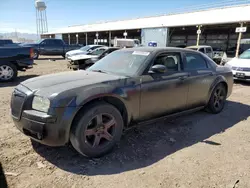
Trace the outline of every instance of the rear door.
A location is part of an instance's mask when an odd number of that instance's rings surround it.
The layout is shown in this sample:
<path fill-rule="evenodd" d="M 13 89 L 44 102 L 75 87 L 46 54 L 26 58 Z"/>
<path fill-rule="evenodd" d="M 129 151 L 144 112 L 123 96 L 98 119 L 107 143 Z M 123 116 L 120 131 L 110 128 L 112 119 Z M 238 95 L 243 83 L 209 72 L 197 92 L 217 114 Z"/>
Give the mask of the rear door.
<path fill-rule="evenodd" d="M 208 95 L 210 87 L 214 80 L 215 80 L 216 76 L 215 72 L 212 67 L 210 67 L 208 63 L 204 57 L 200 54 L 199 53 L 187 52 L 186 54 L 185 52 L 184 65 L 184 70 L 188 72 L 189 72 L 190 76 L 188 79 L 189 85 L 188 97 L 187 104 L 188 108 L 191 108 L 205 105 L 208 98 Z"/>
<path fill-rule="evenodd" d="M 64 45 L 62 41 L 60 40 L 54 39 L 56 40 L 51 40 L 52 42 L 52 47 L 53 45 L 52 49 L 52 53 L 51 51 L 52 55 L 64 55 Z"/>

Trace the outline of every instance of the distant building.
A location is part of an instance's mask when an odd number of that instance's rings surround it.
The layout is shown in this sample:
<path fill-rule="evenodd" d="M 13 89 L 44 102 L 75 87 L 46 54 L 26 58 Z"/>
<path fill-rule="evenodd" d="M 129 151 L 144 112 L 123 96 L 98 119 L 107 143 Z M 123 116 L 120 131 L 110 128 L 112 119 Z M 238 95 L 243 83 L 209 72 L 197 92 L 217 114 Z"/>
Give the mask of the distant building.
<path fill-rule="evenodd" d="M 235 47 L 237 43 L 238 35 L 235 31 L 236 27 L 239 27 L 241 22 L 246 27 L 248 27 L 250 22 L 250 4 L 237 4 L 235 5 L 228 5 L 224 7 L 214 7 L 204 10 L 198 9 L 193 11 L 189 10 L 183 13 L 175 13 L 167 15 L 134 19 L 117 21 L 95 24 L 72 26 L 60 29 L 56 31 L 43 34 L 41 38 L 54 38 L 59 36 L 67 43 L 72 44 L 79 43 L 84 45 L 88 44 L 92 44 L 96 41 L 100 44 L 107 45 L 111 45 L 111 41 L 116 37 L 119 38 L 123 38 L 125 32 L 128 38 L 139 39 L 143 45 L 147 45 L 151 41 L 155 41 L 159 47 L 166 46 L 184 47 L 196 44 L 197 38 L 198 26 L 200 26 L 200 36 L 199 45 L 208 45 L 226 50 L 231 47 Z M 248 29 L 247 32 L 242 36 L 245 38 L 250 38 L 250 33 Z M 240 0 L 234 2 L 242 2 Z"/>

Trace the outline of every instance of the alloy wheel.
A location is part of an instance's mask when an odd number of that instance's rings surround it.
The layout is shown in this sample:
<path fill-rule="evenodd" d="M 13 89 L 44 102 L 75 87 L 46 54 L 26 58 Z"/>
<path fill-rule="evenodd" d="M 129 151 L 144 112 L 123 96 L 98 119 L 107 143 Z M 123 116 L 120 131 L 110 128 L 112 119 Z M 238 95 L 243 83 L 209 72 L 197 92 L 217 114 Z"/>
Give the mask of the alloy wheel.
<path fill-rule="evenodd" d="M 1 65 L 0 68 L 0 79 L 3 80 L 9 80 L 13 77 L 14 73 L 14 71 L 10 66 L 6 65 Z"/>
<path fill-rule="evenodd" d="M 218 87 L 214 93 L 214 106 L 216 109 L 220 109 L 223 105 L 225 98 L 225 92 L 223 88 L 221 87 L 219 87 L 219 89 Z"/>
<path fill-rule="evenodd" d="M 98 114 L 90 121 L 84 134 L 85 134 L 85 142 L 89 144 L 90 146 L 94 148 L 99 147 L 104 147 L 113 140 L 114 135 L 115 131 L 115 128 L 117 124 L 114 117 L 110 114 Z"/>

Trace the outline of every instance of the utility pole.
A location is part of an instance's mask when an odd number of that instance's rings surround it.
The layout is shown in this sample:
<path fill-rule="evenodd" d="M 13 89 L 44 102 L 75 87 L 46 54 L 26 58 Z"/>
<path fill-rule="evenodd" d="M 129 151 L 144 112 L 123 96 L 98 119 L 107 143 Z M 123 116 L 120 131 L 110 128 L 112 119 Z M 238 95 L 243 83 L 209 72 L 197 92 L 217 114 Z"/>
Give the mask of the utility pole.
<path fill-rule="evenodd" d="M 235 55 L 238 59 L 239 54 L 240 42 L 241 42 L 242 34 L 244 32 L 240 31 L 239 34 L 237 43 L 236 54 Z M 240 28 L 243 28 L 243 23 L 240 23 Z M 237 33 L 237 28 L 236 31 Z"/>
<path fill-rule="evenodd" d="M 197 34 L 197 41 L 196 46 L 200 45 L 199 44 L 200 37 L 201 31 L 201 29 L 202 25 L 199 25 L 195 27 L 198 27 Z"/>

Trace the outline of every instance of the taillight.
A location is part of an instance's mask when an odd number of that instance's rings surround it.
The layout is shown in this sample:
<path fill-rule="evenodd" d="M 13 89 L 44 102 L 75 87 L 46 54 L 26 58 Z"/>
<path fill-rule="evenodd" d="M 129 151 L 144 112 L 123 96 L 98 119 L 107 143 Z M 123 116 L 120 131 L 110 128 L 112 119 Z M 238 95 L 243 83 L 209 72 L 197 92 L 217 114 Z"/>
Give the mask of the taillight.
<path fill-rule="evenodd" d="M 35 54 L 34 53 L 34 52 L 33 48 L 30 48 L 30 57 L 32 60 Z"/>

